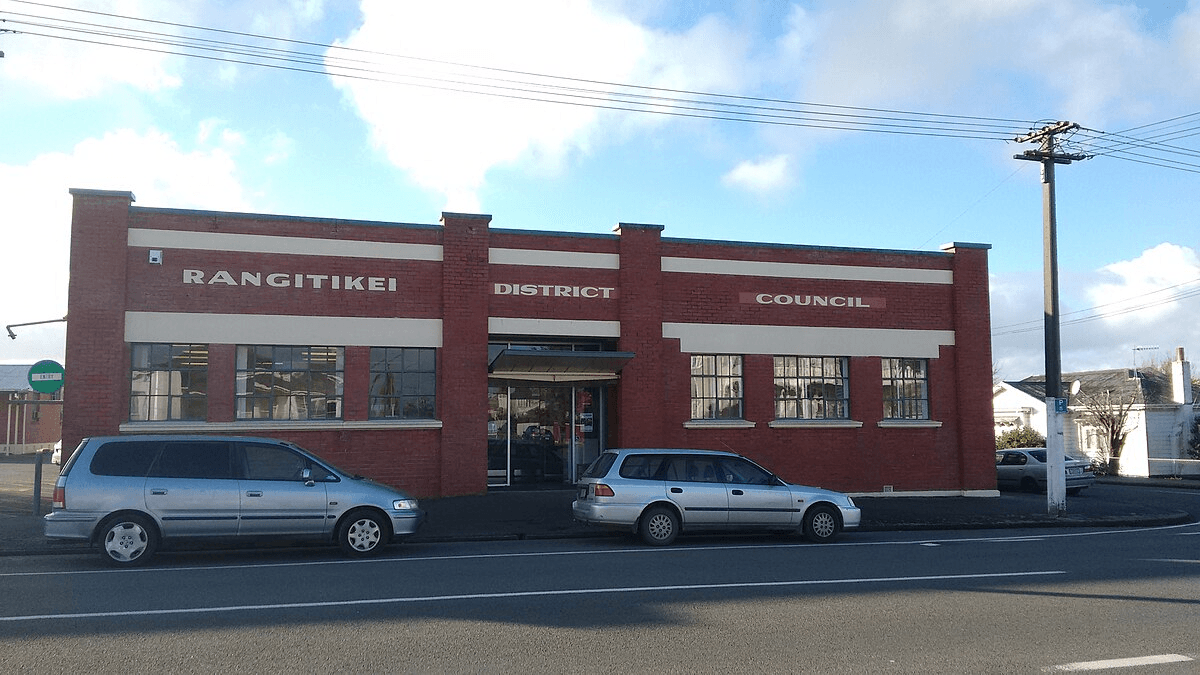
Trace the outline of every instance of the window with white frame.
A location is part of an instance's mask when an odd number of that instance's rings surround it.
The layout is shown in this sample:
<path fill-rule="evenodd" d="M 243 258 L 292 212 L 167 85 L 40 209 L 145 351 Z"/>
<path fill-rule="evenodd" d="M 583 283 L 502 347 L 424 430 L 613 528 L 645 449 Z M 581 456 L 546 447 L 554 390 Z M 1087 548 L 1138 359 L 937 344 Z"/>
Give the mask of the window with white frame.
<path fill-rule="evenodd" d="M 207 419 L 208 359 L 208 344 L 144 344 L 131 344 L 131 368 L 130 421 L 203 420 Z"/>
<path fill-rule="evenodd" d="M 927 359 L 895 358 L 883 358 L 882 363 L 884 419 L 925 420 L 930 418 L 929 407 L 928 364 Z"/>
<path fill-rule="evenodd" d="M 848 357 L 774 356 L 775 415 L 776 419 L 849 419 Z"/>
<path fill-rule="evenodd" d="M 691 395 L 692 419 L 741 419 L 743 415 L 742 355 L 691 355 Z"/>
<path fill-rule="evenodd" d="M 344 351 L 342 347 L 302 346 L 239 345 L 237 349 L 236 390 L 236 419 L 300 420 L 341 419 L 344 370 Z"/>

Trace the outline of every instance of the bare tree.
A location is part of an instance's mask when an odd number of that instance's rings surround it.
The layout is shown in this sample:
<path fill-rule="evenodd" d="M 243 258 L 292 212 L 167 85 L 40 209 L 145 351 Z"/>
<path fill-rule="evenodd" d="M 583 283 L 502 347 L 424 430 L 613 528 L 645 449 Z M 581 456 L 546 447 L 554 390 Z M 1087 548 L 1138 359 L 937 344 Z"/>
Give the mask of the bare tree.
<path fill-rule="evenodd" d="M 1130 412 L 1136 402 L 1136 394 L 1130 394 L 1127 400 L 1111 389 L 1105 389 L 1102 394 L 1095 396 L 1083 394 L 1079 397 L 1085 408 L 1083 418 L 1086 423 L 1101 430 L 1101 449 L 1104 454 L 1102 461 L 1108 464 L 1112 473 L 1116 473 L 1119 467 L 1119 459 L 1128 435 L 1131 430 L 1126 428 Z"/>

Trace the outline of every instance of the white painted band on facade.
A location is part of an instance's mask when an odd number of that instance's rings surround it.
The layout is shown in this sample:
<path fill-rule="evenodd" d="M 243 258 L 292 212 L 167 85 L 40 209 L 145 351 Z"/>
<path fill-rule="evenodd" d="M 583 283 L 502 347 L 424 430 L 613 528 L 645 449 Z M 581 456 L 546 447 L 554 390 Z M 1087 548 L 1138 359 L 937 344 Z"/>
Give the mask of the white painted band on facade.
<path fill-rule="evenodd" d="M 421 347 L 440 348 L 442 344 L 442 319 L 242 314 L 222 314 L 167 312 L 125 312 L 125 342 L 134 342 L 186 344 L 192 343 L 237 344 L 364 346 L 389 347 Z"/>
<path fill-rule="evenodd" d="M 127 244 L 132 247 L 149 247 L 159 249 L 182 249 L 338 257 L 345 257 L 398 260 L 442 261 L 442 245 L 298 237 L 147 229 L 128 229 Z"/>
<path fill-rule="evenodd" d="M 606 338 L 619 338 L 621 334 L 620 321 L 579 320 L 537 319 L 506 317 L 488 317 L 488 332 L 494 334 L 542 336 Z"/>
<path fill-rule="evenodd" d="M 941 346 L 953 346 L 955 341 L 954 331 L 930 330 L 845 328 L 768 325 L 742 325 L 663 322 L 663 337 L 679 339 L 681 352 L 690 353 L 763 354 L 808 354 L 859 357 L 938 358 Z"/>
<path fill-rule="evenodd" d="M 661 268 L 663 272 L 767 277 L 776 278 L 811 279 L 899 283 L 940 284 L 953 284 L 953 274 L 950 270 L 812 264 L 674 257 L 662 257 Z"/>
<path fill-rule="evenodd" d="M 489 248 L 489 263 L 501 265 L 535 266 L 615 270 L 620 268 L 620 257 L 616 254 L 608 254 L 584 252 L 532 249 Z"/>

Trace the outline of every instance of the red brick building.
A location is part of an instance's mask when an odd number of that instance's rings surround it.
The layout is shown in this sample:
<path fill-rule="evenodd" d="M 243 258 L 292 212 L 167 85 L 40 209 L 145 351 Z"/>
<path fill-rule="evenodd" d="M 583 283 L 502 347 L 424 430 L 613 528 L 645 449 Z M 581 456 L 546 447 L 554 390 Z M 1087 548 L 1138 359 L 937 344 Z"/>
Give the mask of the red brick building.
<path fill-rule="evenodd" d="M 933 253 L 672 239 L 657 225 L 620 224 L 608 235 L 492 229 L 490 216 L 444 213 L 439 226 L 136 207 L 130 192 L 74 190 L 64 442 L 70 448 L 84 435 L 190 432 L 265 435 L 293 440 L 336 463 L 423 496 L 470 494 L 501 486 L 567 484 L 605 447 L 669 446 L 737 450 L 793 481 L 858 493 L 920 491 L 952 494 L 994 489 L 987 244 L 953 244 Z"/>
<path fill-rule="evenodd" d="M 62 420 L 61 391 L 52 394 L 35 392 L 28 381 L 31 364 L 0 364 L 0 408 L 4 415 L 4 427 L 0 437 L 0 455 L 26 454 L 52 448 L 61 437 Z"/>

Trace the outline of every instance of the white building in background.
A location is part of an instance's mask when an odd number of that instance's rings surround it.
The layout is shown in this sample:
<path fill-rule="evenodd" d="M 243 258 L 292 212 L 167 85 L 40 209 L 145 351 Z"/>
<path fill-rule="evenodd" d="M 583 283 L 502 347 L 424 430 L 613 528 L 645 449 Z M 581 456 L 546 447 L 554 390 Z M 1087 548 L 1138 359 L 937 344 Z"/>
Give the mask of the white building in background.
<path fill-rule="evenodd" d="M 1200 475 L 1200 460 L 1191 459 L 1187 451 L 1200 409 L 1200 388 L 1193 382 L 1191 367 L 1181 347 L 1164 370 L 1116 369 L 1063 374 L 1063 391 L 1072 391 L 1074 382 L 1079 382 L 1078 393 L 1068 397 L 1068 412 L 1064 421 L 1064 445 L 1068 453 L 1098 459 L 1103 457 L 1102 432 L 1087 421 L 1085 399 L 1098 400 L 1107 392 L 1112 392 L 1112 400 L 1133 401 L 1125 427 L 1128 434 L 1120 460 L 1120 474 L 1128 476 L 1163 476 Z M 1047 427 L 1045 404 L 1045 376 L 1033 376 L 1023 380 L 1002 382 L 993 390 L 993 409 L 996 435 L 1021 426 L 1034 429 L 1045 436 Z"/>

